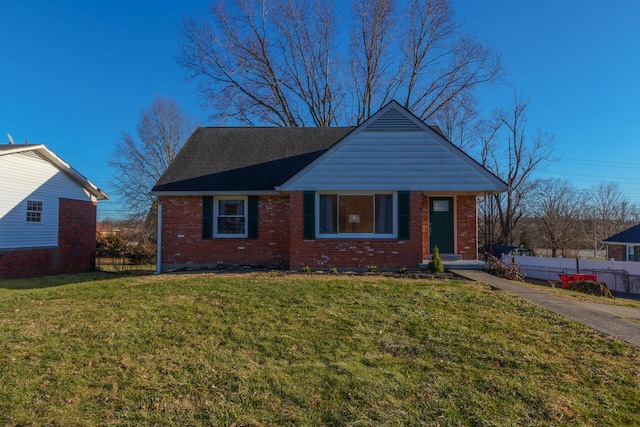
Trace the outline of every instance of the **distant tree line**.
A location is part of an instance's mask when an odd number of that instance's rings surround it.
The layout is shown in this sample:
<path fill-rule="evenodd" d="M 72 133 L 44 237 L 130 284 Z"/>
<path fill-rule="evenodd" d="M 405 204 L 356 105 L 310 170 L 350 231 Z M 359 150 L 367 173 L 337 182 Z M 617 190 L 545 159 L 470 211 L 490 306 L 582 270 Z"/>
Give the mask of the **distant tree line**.
<path fill-rule="evenodd" d="M 519 211 L 520 220 L 512 232 L 512 240 L 508 242 L 501 240 L 500 224 L 490 215 L 480 216 L 480 233 L 481 245 L 488 249 L 495 244 L 507 244 L 536 249 L 546 249 L 551 257 L 577 257 L 577 251 L 589 249 L 595 258 L 604 248 L 602 240 L 638 223 L 640 219 L 640 211 L 637 205 L 629 201 L 616 183 L 601 183 L 586 189 L 579 189 L 568 181 L 552 178 L 534 180 L 531 184 L 524 203 Z M 486 210 L 489 204 L 485 201 L 481 206 Z"/>

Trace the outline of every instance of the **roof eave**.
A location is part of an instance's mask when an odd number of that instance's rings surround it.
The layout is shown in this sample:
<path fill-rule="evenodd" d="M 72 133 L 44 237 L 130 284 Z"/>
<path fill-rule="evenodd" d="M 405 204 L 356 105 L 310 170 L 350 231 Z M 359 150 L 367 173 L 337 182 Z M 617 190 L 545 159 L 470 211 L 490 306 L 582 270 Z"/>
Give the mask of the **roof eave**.
<path fill-rule="evenodd" d="M 50 150 L 43 144 L 22 144 L 14 149 L 0 152 L 3 155 L 32 151 L 36 152 L 59 169 L 68 174 L 92 195 L 98 200 L 108 200 L 109 196 L 74 168 Z"/>
<path fill-rule="evenodd" d="M 612 245 L 626 245 L 624 246 L 633 245 L 640 245 L 640 241 L 630 241 L 626 242 L 620 241 L 613 241 L 603 240 L 602 243 Z"/>
<path fill-rule="evenodd" d="M 151 191 L 149 194 L 156 197 L 161 196 L 171 197 L 180 196 L 217 196 L 240 195 L 276 195 L 281 193 L 277 190 L 229 190 L 225 191 Z"/>

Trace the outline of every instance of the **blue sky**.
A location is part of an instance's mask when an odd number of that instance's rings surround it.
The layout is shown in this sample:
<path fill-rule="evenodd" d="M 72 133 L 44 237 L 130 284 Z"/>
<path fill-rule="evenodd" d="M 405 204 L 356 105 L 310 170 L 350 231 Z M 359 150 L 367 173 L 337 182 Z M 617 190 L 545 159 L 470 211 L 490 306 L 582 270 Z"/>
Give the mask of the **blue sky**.
<path fill-rule="evenodd" d="M 0 26 L 0 143 L 5 143 L 5 134 L 10 132 L 16 142 L 43 143 L 113 197 L 108 160 L 122 131 L 134 133 L 141 109 L 148 107 L 156 95 L 174 98 L 186 113 L 197 119 L 201 125 L 209 124 L 208 112 L 202 110 L 193 84 L 184 80 L 184 71 L 176 63 L 174 57 L 178 43 L 177 25 L 183 15 L 191 16 L 204 12 L 209 0 L 175 1 L 81 1 L 3 0 L 0 11 L 3 20 Z M 496 107 L 509 105 L 516 87 L 520 94 L 531 98 L 529 130 L 539 128 L 555 135 L 555 159 L 537 176 L 567 179 L 580 188 L 603 182 L 618 182 L 630 199 L 640 204 L 640 183 L 637 177 L 640 164 L 640 2 L 633 0 L 536 1 L 490 0 L 452 0 L 458 20 L 470 31 L 502 53 L 507 72 L 507 86 L 480 92 L 483 107 L 489 112 Z M 99 204 L 99 217 L 116 216 L 121 212 L 116 199 Z"/>

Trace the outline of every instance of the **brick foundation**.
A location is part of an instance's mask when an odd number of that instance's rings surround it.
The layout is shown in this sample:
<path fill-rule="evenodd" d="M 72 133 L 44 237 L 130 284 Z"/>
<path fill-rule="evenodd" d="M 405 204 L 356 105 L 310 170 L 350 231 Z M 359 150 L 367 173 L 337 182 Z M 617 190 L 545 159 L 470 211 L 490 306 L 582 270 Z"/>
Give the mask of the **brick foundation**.
<path fill-rule="evenodd" d="M 59 206 L 58 247 L 10 249 L 0 249 L 0 278 L 17 278 L 36 277 L 44 275 L 85 272 L 95 270 L 95 259 L 96 205 L 92 202 L 67 199 L 60 198 Z"/>

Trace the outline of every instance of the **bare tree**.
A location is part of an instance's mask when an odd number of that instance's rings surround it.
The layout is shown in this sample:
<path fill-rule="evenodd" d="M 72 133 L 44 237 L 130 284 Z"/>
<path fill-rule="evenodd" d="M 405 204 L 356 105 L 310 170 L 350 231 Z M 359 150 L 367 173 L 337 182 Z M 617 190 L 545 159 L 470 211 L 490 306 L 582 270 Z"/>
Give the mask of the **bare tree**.
<path fill-rule="evenodd" d="M 566 180 L 546 179 L 537 180 L 536 188 L 531 196 L 528 205 L 532 215 L 538 220 L 540 233 L 546 246 L 551 250 L 551 256 L 555 257 L 559 254 L 564 257 L 568 257 L 568 250 L 578 248 L 581 235 L 581 223 L 584 206 L 583 198 L 579 191 Z"/>
<path fill-rule="evenodd" d="M 377 109 L 387 101 L 392 93 L 396 90 L 398 82 L 398 74 L 390 76 L 393 72 L 389 70 L 392 64 L 397 61 L 394 57 L 391 44 L 394 30 L 394 14 L 395 2 L 391 0 L 355 0 L 353 8 L 355 17 L 351 39 L 351 53 L 352 90 L 357 112 L 357 123 L 364 121 Z"/>
<path fill-rule="evenodd" d="M 195 18 L 185 18 L 180 28 L 182 39 L 180 51 L 177 57 L 178 63 L 187 69 L 190 77 L 198 79 L 200 91 L 205 99 L 205 105 L 214 111 L 213 117 L 220 120 L 230 119 L 250 125 L 263 124 L 282 126 L 300 126 L 310 123 L 320 126 L 328 126 L 336 122 L 336 110 L 340 107 L 341 99 L 338 68 L 335 63 L 337 48 L 335 41 L 337 35 L 336 16 L 330 3 L 319 0 L 234 0 L 212 2 L 209 21 Z"/>
<path fill-rule="evenodd" d="M 185 18 L 180 26 L 181 46 L 176 59 L 186 70 L 189 77 L 196 80 L 207 107 L 213 110 L 213 117 L 221 121 L 230 120 L 250 125 L 267 124 L 282 126 L 323 126 L 360 123 L 391 99 L 397 99 L 422 119 L 426 119 L 451 102 L 473 91 L 477 86 L 499 81 L 503 72 L 501 58 L 489 46 L 466 34 L 456 22 L 448 0 L 410 0 L 402 7 L 392 0 L 352 0 L 350 19 L 342 19 L 330 2 L 319 0 L 221 0 L 212 4 L 208 19 Z"/>
<path fill-rule="evenodd" d="M 500 229 L 498 219 L 496 198 L 490 193 L 485 193 L 483 201 L 479 206 L 479 217 L 482 219 L 479 225 L 481 240 L 481 245 L 486 251 L 491 252 L 493 247 L 498 242 L 497 231 L 495 231 Z M 496 114 L 490 119 L 482 119 L 477 122 L 476 129 L 476 135 L 479 142 L 480 150 L 478 157 L 479 162 L 484 166 L 488 168 L 489 162 L 492 158 L 492 154 L 498 149 L 497 146 L 498 133 L 503 125 Z"/>
<path fill-rule="evenodd" d="M 585 234 L 593 249 L 594 257 L 597 256 L 597 251 L 602 248 L 602 240 L 615 234 L 630 226 L 638 211 L 638 207 L 632 203 L 625 197 L 617 183 L 601 183 L 589 188 L 587 195 L 587 204 L 585 208 L 586 218 Z"/>
<path fill-rule="evenodd" d="M 439 128 L 447 139 L 466 152 L 470 152 L 474 150 L 479 142 L 484 138 L 493 139 L 497 130 L 489 121 L 480 118 L 477 109 L 477 100 L 473 97 L 471 93 L 466 93 L 444 105 L 432 116 L 432 120 Z M 480 145 L 485 148 L 485 143 Z"/>
<path fill-rule="evenodd" d="M 184 143 L 195 127 L 195 121 L 184 115 L 174 100 L 156 97 L 148 109 L 142 110 L 137 127 L 137 138 L 125 132 L 117 143 L 109 163 L 113 170 L 113 185 L 116 191 L 120 196 L 124 207 L 128 213 L 137 218 L 145 218 L 152 207 L 153 200 L 149 193 L 152 187 L 173 160 Z"/>
<path fill-rule="evenodd" d="M 471 91 L 479 85 L 500 81 L 503 72 L 501 56 L 497 54 L 487 45 L 464 33 L 460 25 L 456 23 L 451 5 L 448 0 L 410 0 L 403 12 L 403 16 L 409 17 L 408 26 L 405 20 L 401 22 L 402 28 L 406 28 L 400 38 L 404 57 L 399 69 L 404 77 L 399 89 L 404 94 L 405 106 L 424 121 L 450 102 Z"/>
<path fill-rule="evenodd" d="M 282 52 L 281 58 L 284 65 L 284 82 L 289 82 L 287 86 L 308 112 L 314 125 L 319 126 L 335 126 L 337 119 L 336 115 L 342 104 L 340 82 L 335 73 L 336 66 L 334 56 L 337 22 L 332 3 L 319 0 L 304 1 L 286 0 L 279 4 L 280 19 L 275 20 L 276 27 L 282 37 L 279 47 Z M 300 120 L 300 124 L 304 124 L 304 120 Z"/>
<path fill-rule="evenodd" d="M 484 141 L 490 147 L 483 147 L 482 151 L 487 156 L 483 159 L 484 165 L 504 180 L 508 184 L 509 188 L 506 192 L 494 195 L 495 204 L 501 229 L 500 239 L 502 243 L 509 245 L 513 244 L 513 232 L 522 216 L 525 198 L 534 188 L 534 184 L 531 179 L 533 172 L 550 159 L 554 137 L 538 129 L 532 137 L 528 132 L 527 126 L 528 122 L 527 110 L 530 101 L 514 93 L 514 98 L 510 109 L 496 111 L 496 121 L 501 124 L 501 138 L 494 138 Z"/>

